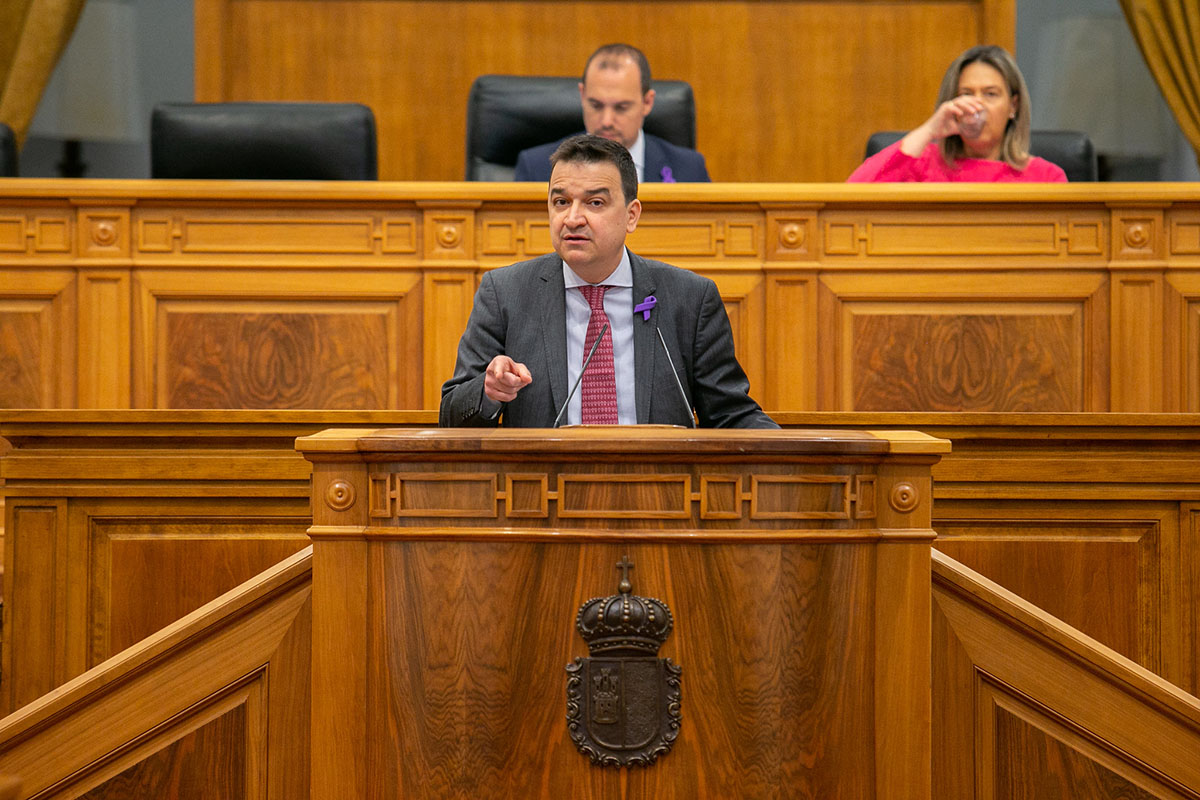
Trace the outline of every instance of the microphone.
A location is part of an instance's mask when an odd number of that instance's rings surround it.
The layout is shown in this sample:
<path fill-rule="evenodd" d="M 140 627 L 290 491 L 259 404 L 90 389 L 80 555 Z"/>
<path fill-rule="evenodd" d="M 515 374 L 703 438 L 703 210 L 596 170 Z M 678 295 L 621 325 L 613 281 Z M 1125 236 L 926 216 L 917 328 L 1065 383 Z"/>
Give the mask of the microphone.
<path fill-rule="evenodd" d="M 573 395 L 580 385 L 583 376 L 602 339 L 609 327 L 609 323 L 605 322 L 596 338 L 592 347 L 584 361 L 580 372 L 575 382 L 556 416 L 552 427 L 557 428 L 561 419 L 562 418 Z"/>
<path fill-rule="evenodd" d="M 663 350 L 667 357 L 670 368 L 678 390 L 685 407 L 689 412 L 688 419 L 692 428 L 697 427 L 692 407 L 685 392 L 666 344 L 656 321 L 655 330 Z"/>

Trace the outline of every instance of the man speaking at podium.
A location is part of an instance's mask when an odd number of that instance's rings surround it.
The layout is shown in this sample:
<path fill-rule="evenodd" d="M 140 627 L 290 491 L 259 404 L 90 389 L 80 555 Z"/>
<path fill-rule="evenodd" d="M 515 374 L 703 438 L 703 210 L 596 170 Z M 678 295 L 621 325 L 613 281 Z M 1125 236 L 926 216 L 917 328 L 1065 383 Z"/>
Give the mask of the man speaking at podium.
<path fill-rule="evenodd" d="M 709 279 L 670 265 L 641 258 L 625 249 L 625 237 L 635 230 L 641 213 L 635 166 L 627 150 L 619 143 L 589 134 L 566 139 L 553 154 L 548 200 L 551 235 L 555 253 L 485 273 L 459 346 L 454 376 L 443 385 L 439 421 L 441 426 L 484 426 L 553 427 L 563 424 L 669 424 L 710 427 L 777 428 L 749 394 L 749 383 L 735 356 L 731 328 L 716 285 Z"/>

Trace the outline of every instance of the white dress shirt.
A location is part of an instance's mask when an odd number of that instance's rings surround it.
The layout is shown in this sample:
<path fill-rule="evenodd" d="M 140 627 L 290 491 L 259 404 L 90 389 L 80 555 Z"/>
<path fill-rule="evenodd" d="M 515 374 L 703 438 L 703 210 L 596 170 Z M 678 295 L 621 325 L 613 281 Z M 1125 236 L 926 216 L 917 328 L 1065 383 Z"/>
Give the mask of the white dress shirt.
<path fill-rule="evenodd" d="M 636 393 L 634 371 L 632 271 L 628 250 L 624 249 L 618 268 L 606 279 L 599 284 L 610 287 L 604 294 L 604 309 L 610 324 L 609 333 L 612 337 L 618 418 L 620 424 L 636 424 Z M 585 355 L 584 344 L 592 309 L 577 287 L 588 284 L 563 261 L 563 271 L 566 297 L 567 387 L 569 391 L 579 377 Z M 563 424 L 579 424 L 581 419 L 581 389 L 576 389 L 569 401 Z M 595 369 L 595 358 L 589 368 Z"/>
<path fill-rule="evenodd" d="M 629 150 L 630 154 L 635 165 L 639 184 L 644 182 L 645 144 L 645 135 L 643 130 L 639 130 L 638 136 L 633 146 Z"/>

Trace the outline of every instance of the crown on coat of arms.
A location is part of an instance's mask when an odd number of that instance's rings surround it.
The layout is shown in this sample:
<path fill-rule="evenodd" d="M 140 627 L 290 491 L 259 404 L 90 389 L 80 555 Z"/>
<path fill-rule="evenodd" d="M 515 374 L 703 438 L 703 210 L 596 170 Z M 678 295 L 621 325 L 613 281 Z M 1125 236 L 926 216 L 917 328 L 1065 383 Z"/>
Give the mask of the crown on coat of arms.
<path fill-rule="evenodd" d="M 581 606 L 577 615 L 576 625 L 592 656 L 654 656 L 668 637 L 673 626 L 672 614 L 665 603 L 653 598 L 646 598 L 633 594 L 628 572 L 633 566 L 626 555 L 616 566 L 622 573 L 617 594 L 589 600 Z"/>

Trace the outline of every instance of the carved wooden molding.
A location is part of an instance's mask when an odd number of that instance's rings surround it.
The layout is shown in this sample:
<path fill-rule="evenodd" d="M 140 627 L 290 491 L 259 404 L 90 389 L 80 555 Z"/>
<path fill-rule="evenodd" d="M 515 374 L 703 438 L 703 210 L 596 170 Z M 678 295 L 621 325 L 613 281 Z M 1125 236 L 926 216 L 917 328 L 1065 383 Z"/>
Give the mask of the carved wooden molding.
<path fill-rule="evenodd" d="M 373 520 L 394 520 L 402 518 L 517 519 L 550 518 L 577 520 L 734 520 L 749 524 L 762 520 L 874 520 L 877 506 L 874 474 L 835 475 L 798 472 L 786 475 L 747 473 L 714 474 L 701 471 L 696 490 L 691 474 L 534 473 L 440 472 L 373 472 L 369 474 L 369 517 Z M 356 491 L 348 478 L 334 478 L 324 494 L 330 509 L 343 512 L 351 508 Z M 917 505 L 917 491 L 907 483 L 905 490 L 892 489 L 893 507 L 898 490 L 906 498 L 900 511 L 909 511 Z"/>
<path fill-rule="evenodd" d="M 730 314 L 736 348 L 756 398 L 769 410 L 1179 411 L 1200 408 L 1192 383 L 1200 347 L 1172 290 L 1200 268 L 1200 211 L 1186 186 L 881 186 L 786 184 L 703 186 L 649 184 L 640 188 L 645 211 L 629 242 L 633 251 L 703 273 L 716 282 Z M 91 181 L 68 192 L 20 178 L 0 185 L 0 253 L 7 255 L 0 295 L 0 342 L 21 376 L 0 386 L 0 406 L 436 408 L 472 304 L 473 292 L 484 271 L 551 251 L 543 191 L 519 184 L 447 183 L 335 186 L 279 182 L 251 189 L 233 182 L 167 184 L 150 181 Z M 272 315 L 276 330 L 307 325 L 310 334 L 255 345 L 270 354 L 295 350 L 294 358 L 258 370 L 251 354 L 207 352 L 239 340 L 235 327 L 250 318 Z M 37 293 L 51 275 L 68 276 L 54 320 L 33 320 L 17 301 Z M 205 331 L 171 330 L 203 298 Z M 254 384 L 271 370 L 293 373 L 290 381 L 268 379 L 269 392 L 221 389 Z M 917 374 L 928 391 L 890 390 L 900 372 Z M 284 392 L 285 383 L 314 387 L 305 394 Z M 348 341 L 340 354 L 323 341 Z"/>

